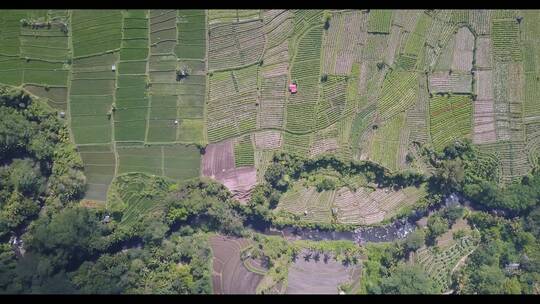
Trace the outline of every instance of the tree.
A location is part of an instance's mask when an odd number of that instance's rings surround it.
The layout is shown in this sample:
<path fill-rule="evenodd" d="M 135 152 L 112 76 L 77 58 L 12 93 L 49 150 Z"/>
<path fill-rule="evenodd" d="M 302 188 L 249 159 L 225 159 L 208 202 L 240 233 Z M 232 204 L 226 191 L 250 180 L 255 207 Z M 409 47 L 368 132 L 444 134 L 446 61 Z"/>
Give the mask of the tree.
<path fill-rule="evenodd" d="M 419 228 L 421 229 L 417 229 L 409 234 L 407 237 L 405 241 L 405 247 L 407 251 L 415 251 L 424 245 L 426 236 L 425 232 L 423 228 Z"/>
<path fill-rule="evenodd" d="M 504 283 L 503 289 L 505 294 L 521 294 L 521 288 L 520 283 L 517 278 L 518 277 L 514 277 L 510 278 L 507 278 Z"/>
<path fill-rule="evenodd" d="M 443 218 L 439 215 L 434 215 L 428 218 L 427 226 L 429 230 L 429 237 L 432 241 L 437 237 L 441 235 L 445 232 L 447 231 L 449 225 L 447 220 Z"/>
<path fill-rule="evenodd" d="M 38 195 L 44 191 L 45 182 L 45 178 L 41 175 L 39 167 L 35 162 L 30 159 L 15 159 L 11 165 L 11 174 L 10 178 L 13 184 L 16 191 L 18 191 L 27 196 L 34 196 Z"/>
<path fill-rule="evenodd" d="M 426 274 L 420 266 L 416 265 L 410 265 L 403 263 L 399 263 L 395 270 L 392 271 L 390 276 L 382 279 L 380 285 L 382 294 L 434 294 L 438 292 L 435 282 Z"/>
<path fill-rule="evenodd" d="M 469 285 L 466 292 L 471 293 L 476 292 L 480 294 L 500 294 L 504 293 L 504 284 L 506 279 L 503 273 L 500 268 L 494 265 L 493 266 L 485 265 L 481 265 L 476 271 L 471 274 L 470 283 L 470 287 Z"/>
<path fill-rule="evenodd" d="M 525 217 L 524 222 L 524 227 L 529 231 L 534 234 L 537 239 L 540 239 L 540 206 L 539 206 L 534 209 Z"/>
<path fill-rule="evenodd" d="M 334 180 L 330 178 L 325 177 L 317 183 L 316 186 L 318 192 L 324 191 L 331 190 L 335 189 L 336 185 L 336 184 Z"/>
<path fill-rule="evenodd" d="M 465 212 L 464 208 L 460 206 L 452 206 L 448 208 L 447 208 L 443 214 L 444 218 L 446 218 L 449 222 L 451 224 L 455 223 L 457 220 L 462 218 Z"/>
<path fill-rule="evenodd" d="M 99 239 L 101 231 L 101 224 L 93 212 L 83 207 L 76 207 L 74 208 L 68 208 L 53 216 L 52 219 L 44 218 L 39 218 L 30 233 L 26 238 L 27 249 L 45 256 L 51 260 L 53 267 L 63 268 L 69 266 L 74 267 L 96 252 L 97 248 L 101 243 Z"/>
<path fill-rule="evenodd" d="M 436 189 L 440 192 L 445 193 L 449 193 L 461 190 L 461 185 L 464 180 L 465 175 L 464 170 L 463 161 L 460 159 L 444 160 L 441 165 L 435 170 L 435 174 L 430 178 L 430 185 Z"/>

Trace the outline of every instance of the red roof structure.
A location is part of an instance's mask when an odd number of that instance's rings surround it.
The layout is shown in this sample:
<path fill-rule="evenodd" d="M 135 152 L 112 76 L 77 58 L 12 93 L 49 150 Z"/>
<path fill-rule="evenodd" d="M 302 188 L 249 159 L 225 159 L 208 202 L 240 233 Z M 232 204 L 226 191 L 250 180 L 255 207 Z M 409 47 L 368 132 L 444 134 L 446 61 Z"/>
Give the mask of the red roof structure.
<path fill-rule="evenodd" d="M 294 94 L 295 93 L 297 92 L 297 85 L 293 83 L 294 84 L 290 84 L 289 87 L 289 91 Z"/>

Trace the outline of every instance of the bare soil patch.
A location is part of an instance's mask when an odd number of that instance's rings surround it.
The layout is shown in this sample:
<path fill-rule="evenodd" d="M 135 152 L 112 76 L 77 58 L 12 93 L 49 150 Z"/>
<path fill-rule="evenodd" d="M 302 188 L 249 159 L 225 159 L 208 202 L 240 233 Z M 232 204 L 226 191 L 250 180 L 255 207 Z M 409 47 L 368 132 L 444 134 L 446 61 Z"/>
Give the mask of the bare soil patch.
<path fill-rule="evenodd" d="M 206 147 L 206 151 L 202 158 L 202 174 L 205 176 L 210 177 L 221 183 L 229 189 L 235 198 L 242 202 L 246 202 L 249 198 L 251 191 L 256 183 L 256 170 L 254 166 L 235 168 L 233 143 L 230 139 L 216 144 L 210 144 Z"/>
<path fill-rule="evenodd" d="M 216 294 L 255 294 L 256 288 L 263 276 L 249 271 L 244 265 L 240 257 L 241 250 L 249 246 L 249 241 L 245 239 L 222 236 L 215 236 L 210 239 L 210 243 L 213 254 L 213 272 L 212 276 L 213 286 L 213 292 Z"/>
<path fill-rule="evenodd" d="M 327 259 L 324 254 L 320 254 L 318 260 L 315 256 L 315 253 L 305 250 L 303 250 L 298 256 L 296 260 L 289 269 L 288 278 L 288 286 L 286 292 L 288 294 L 339 294 L 339 285 L 350 282 L 354 280 L 353 274 L 358 275 L 359 271 L 354 270 L 360 267 L 356 265 L 347 266 L 337 261 L 329 255 Z"/>

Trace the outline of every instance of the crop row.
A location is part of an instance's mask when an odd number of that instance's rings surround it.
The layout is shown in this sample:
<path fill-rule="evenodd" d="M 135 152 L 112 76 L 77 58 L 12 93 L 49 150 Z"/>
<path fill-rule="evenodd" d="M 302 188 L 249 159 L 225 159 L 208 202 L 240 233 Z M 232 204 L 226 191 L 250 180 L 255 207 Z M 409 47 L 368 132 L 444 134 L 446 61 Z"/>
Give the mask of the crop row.
<path fill-rule="evenodd" d="M 73 53 L 74 57 L 79 57 L 103 53 L 112 50 L 119 49 L 122 36 L 122 20 L 121 11 L 117 10 L 73 10 L 71 19 L 72 25 Z"/>
<path fill-rule="evenodd" d="M 470 96 L 462 95 L 461 96 L 453 95 L 449 97 L 441 96 L 434 96 L 430 102 L 430 127 L 431 137 L 434 147 L 439 151 L 454 140 L 463 137 L 469 136 L 472 129 L 472 101 Z"/>
<path fill-rule="evenodd" d="M 258 21 L 252 21 L 243 23 L 229 23 L 213 26 L 209 28 L 209 37 L 208 60 L 209 69 L 213 70 L 218 69 L 223 69 L 243 66 L 257 62 L 261 58 L 265 42 L 264 31 L 262 22 Z"/>
<path fill-rule="evenodd" d="M 392 170 L 397 169 L 397 156 L 399 148 L 399 143 L 400 133 L 403 132 L 405 125 L 405 113 L 395 115 L 395 116 L 385 122 L 384 125 L 378 127 L 374 134 L 374 136 L 371 149 L 372 149 L 370 158 L 388 168 Z"/>
<path fill-rule="evenodd" d="M 234 147 L 235 167 L 253 166 L 255 161 L 254 158 L 254 150 L 252 142 L 250 136 L 244 136 L 235 143 Z"/>

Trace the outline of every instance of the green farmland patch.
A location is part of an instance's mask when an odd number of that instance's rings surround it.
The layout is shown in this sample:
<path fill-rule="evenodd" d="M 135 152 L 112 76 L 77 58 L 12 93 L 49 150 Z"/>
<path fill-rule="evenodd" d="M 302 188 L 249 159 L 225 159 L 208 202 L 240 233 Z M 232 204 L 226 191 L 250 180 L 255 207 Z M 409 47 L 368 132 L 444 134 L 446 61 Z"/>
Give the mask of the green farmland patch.
<path fill-rule="evenodd" d="M 162 177 L 154 176 L 141 173 L 130 173 L 117 176 L 112 183 L 106 208 L 110 211 L 117 211 L 122 213 L 120 225 L 125 227 L 129 227 L 141 220 L 146 216 L 151 214 L 155 211 L 161 210 L 165 207 L 163 203 L 165 196 L 172 181 L 166 179 Z"/>
<path fill-rule="evenodd" d="M 108 188 L 114 176 L 115 170 L 115 158 L 110 146 L 85 146 L 78 148 L 85 167 L 84 172 L 87 179 L 87 190 L 85 195 L 85 199 L 100 201 L 106 201 Z"/>
<path fill-rule="evenodd" d="M 435 149 L 440 150 L 453 141 L 460 138 L 470 136 L 472 129 L 472 113 L 473 107 L 470 95 L 461 95 L 441 96 L 437 95 L 430 99 L 430 128 L 431 136 Z"/>
<path fill-rule="evenodd" d="M 74 10 L 72 13 L 72 26 L 73 51 L 74 57 L 79 57 L 102 53 L 113 50 L 119 50 L 122 36 L 122 18 L 120 10 Z"/>
<path fill-rule="evenodd" d="M 174 146 L 157 146 L 135 147 L 131 148 L 127 147 L 118 148 L 117 150 L 119 157 L 119 174 L 130 172 L 139 172 L 162 176 L 166 176 L 174 179 L 183 180 L 199 176 L 200 157 L 200 153 L 197 148 L 189 146 L 176 145 Z"/>
<path fill-rule="evenodd" d="M 252 142 L 250 136 L 245 136 L 237 142 L 234 146 L 235 166 L 237 167 L 250 166 L 254 165 L 254 150 Z"/>
<path fill-rule="evenodd" d="M 178 30 L 178 37 L 175 49 L 176 56 L 179 58 L 183 58 L 204 59 L 206 56 L 206 15 L 204 10 L 180 10 L 178 13 L 178 20 L 177 24 Z"/>
<path fill-rule="evenodd" d="M 390 28 L 392 20 L 392 14 L 393 14 L 392 10 L 371 10 L 369 14 L 368 23 L 368 32 L 373 33 L 380 33 L 387 34 L 390 32 Z"/>

